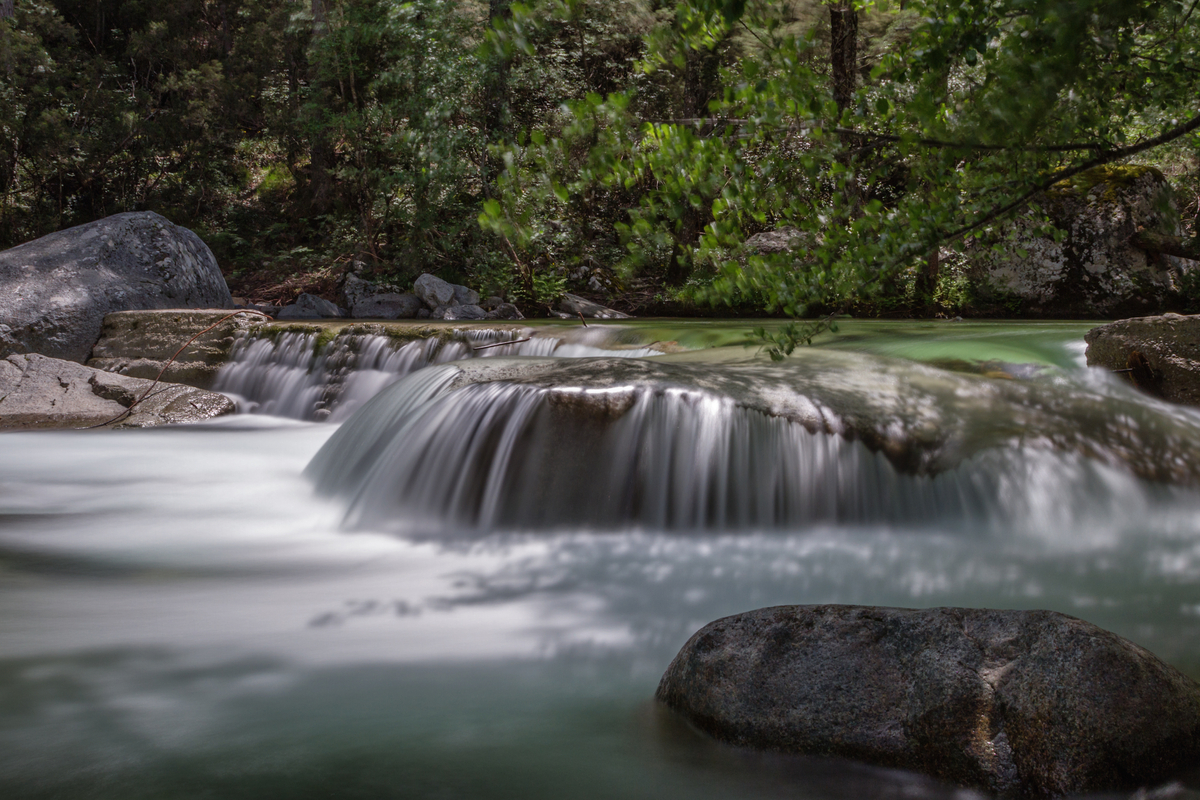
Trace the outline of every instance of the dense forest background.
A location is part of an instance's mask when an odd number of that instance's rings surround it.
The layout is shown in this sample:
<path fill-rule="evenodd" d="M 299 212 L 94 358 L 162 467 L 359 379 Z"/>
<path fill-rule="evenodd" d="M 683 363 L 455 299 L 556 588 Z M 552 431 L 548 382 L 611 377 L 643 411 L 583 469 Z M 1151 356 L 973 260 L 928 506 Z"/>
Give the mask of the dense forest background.
<path fill-rule="evenodd" d="M 1137 157 L 1162 169 L 1176 186 L 1184 234 L 1193 237 L 1200 204 L 1200 146 L 1195 131 L 1197 73 L 1195 2 L 1013 0 L 900 3 L 805 0 L 754 3 L 650 0 L 454 0 L 1 0 L 0 31 L 0 248 L 116 212 L 150 209 L 198 232 L 213 249 L 235 293 L 261 301 L 288 301 L 300 290 L 328 292 L 352 262 L 363 262 L 372 276 L 404 287 L 424 271 L 535 305 L 566 289 L 604 295 L 633 310 L 699 310 L 712 301 L 797 315 L 862 292 L 937 294 L 937 248 L 970 227 L 1001 222 L 1013 205 L 1057 172 Z M 769 258 L 750 265 L 729 256 L 739 239 L 783 224 L 821 233 L 815 267 L 804 272 Z"/>

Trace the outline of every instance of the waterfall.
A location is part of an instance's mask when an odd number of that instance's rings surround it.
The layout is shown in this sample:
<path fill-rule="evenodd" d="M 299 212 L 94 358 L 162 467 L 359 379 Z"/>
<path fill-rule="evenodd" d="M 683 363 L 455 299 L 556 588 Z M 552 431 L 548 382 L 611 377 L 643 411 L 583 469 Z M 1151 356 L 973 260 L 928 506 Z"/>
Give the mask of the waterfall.
<path fill-rule="evenodd" d="M 323 342 L 320 334 L 285 332 L 275 335 L 252 335 L 239 341 L 218 375 L 213 389 L 233 397 L 241 411 L 313 421 L 341 422 L 390 383 L 427 366 L 476 357 L 529 356 L 582 357 L 588 356 L 639 357 L 661 355 L 660 351 L 643 347 L 617 347 L 614 330 L 596 326 L 567 338 L 524 331 L 478 329 L 453 331 L 451 335 L 403 341 L 384 335 L 345 333 Z"/>
<path fill-rule="evenodd" d="M 1151 487 L 1125 473 L 1081 456 L 1034 448 L 994 447 L 934 476 L 903 474 L 883 455 L 841 435 L 809 432 L 803 425 L 742 406 L 733 399 L 697 389 L 673 386 L 552 387 L 495 381 L 456 387 L 459 368 L 447 365 L 415 375 L 383 392 L 344 425 L 314 458 L 307 471 L 320 493 L 346 501 L 346 527 L 408 532 L 640 527 L 671 530 L 749 530 L 846 523 L 1056 525 L 1056 520 L 1138 515 L 1152 505 L 1165 487 Z"/>

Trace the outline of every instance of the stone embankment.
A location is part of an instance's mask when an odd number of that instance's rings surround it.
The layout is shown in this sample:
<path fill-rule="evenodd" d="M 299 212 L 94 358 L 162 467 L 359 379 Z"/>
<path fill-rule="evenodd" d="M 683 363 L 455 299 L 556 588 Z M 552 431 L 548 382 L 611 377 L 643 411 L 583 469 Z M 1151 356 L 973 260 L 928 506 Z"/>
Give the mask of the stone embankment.
<path fill-rule="evenodd" d="M 657 690 L 656 698 L 706 733 L 735 745 L 802 754 L 845 757 L 887 767 L 904 768 L 1004 796 L 1045 797 L 1128 789 L 1165 782 L 1200 763 L 1200 686 L 1141 647 L 1084 621 L 1055 612 L 946 608 L 920 610 L 826 605 L 764 608 L 712 622 L 694 635 L 668 667 Z"/>

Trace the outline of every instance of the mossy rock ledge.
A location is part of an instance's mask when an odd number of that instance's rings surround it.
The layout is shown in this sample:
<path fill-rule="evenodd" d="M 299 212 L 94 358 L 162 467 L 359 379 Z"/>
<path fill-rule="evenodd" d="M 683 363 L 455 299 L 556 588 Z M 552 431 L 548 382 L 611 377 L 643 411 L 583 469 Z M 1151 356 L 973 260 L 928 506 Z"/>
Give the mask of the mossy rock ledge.
<path fill-rule="evenodd" d="M 913 770 L 963 786 L 983 789 L 1004 796 L 1046 797 L 1128 789 L 1165 782 L 1200 763 L 1200 686 L 1144 649 L 1090 623 L 1055 612 L 948 608 L 918 610 L 855 606 L 821 605 L 765 608 L 718 620 L 697 631 L 667 668 L 656 697 L 707 734 L 736 745 L 794 753 L 845 757 L 887 767 Z"/>

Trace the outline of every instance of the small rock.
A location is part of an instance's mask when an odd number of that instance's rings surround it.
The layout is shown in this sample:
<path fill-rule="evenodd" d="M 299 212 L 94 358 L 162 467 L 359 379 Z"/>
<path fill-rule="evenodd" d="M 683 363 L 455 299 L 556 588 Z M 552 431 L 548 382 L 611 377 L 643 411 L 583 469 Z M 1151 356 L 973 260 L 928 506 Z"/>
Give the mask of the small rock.
<path fill-rule="evenodd" d="M 504 302 L 502 298 L 495 296 L 489 296 L 483 300 L 480 304 L 485 310 L 490 311 L 500 306 Z"/>
<path fill-rule="evenodd" d="M 413 292 L 431 309 L 452 305 L 455 301 L 455 291 L 453 285 L 429 273 L 425 273 L 418 277 L 414 283 Z"/>
<path fill-rule="evenodd" d="M 519 320 L 524 318 L 518 308 L 514 304 L 501 302 L 497 304 L 490 310 L 486 314 L 485 319 L 492 320 Z"/>
<path fill-rule="evenodd" d="M 451 284 L 454 291 L 454 296 L 453 305 L 479 305 L 479 294 L 473 290 L 465 286 Z"/>
<path fill-rule="evenodd" d="M 420 298 L 410 293 L 382 293 L 366 297 L 353 306 L 351 316 L 355 318 L 398 319 L 409 319 L 417 317 L 419 311 L 424 308 Z"/>
<path fill-rule="evenodd" d="M 364 279 L 352 271 L 346 274 L 343 279 L 339 291 L 338 298 L 341 305 L 346 308 L 352 309 L 373 295 L 381 294 L 385 291 L 375 284 Z"/>
<path fill-rule="evenodd" d="M 430 310 L 427 308 L 420 308 L 417 313 L 416 318 L 421 319 L 430 319 L 432 315 Z"/>
<path fill-rule="evenodd" d="M 301 293 L 294 304 L 283 307 L 276 316 L 279 319 L 302 319 L 339 318 L 345 316 L 342 310 L 333 303 L 323 298 L 307 293 Z"/>
<path fill-rule="evenodd" d="M 666 670 L 655 696 L 705 732 L 737 745 L 808 754 L 837 756 L 923 772 L 948 781 L 1001 794 L 1042 797 L 1133 788 L 1161 783 L 1200 762 L 1200 686 L 1137 645 L 1081 620 L 1054 612 L 947 608 L 919 610 L 849 606 L 781 606 L 748 612 L 709 623 L 691 638 Z"/>
<path fill-rule="evenodd" d="M 563 295 L 559 302 L 558 310 L 570 317 L 576 317 L 580 315 L 586 318 L 607 319 L 624 319 L 631 318 L 630 315 L 608 308 L 575 295 L 567 293 Z"/>
<path fill-rule="evenodd" d="M 486 318 L 486 313 L 479 305 L 454 305 L 446 308 L 441 318 L 447 320 L 481 320 Z"/>

